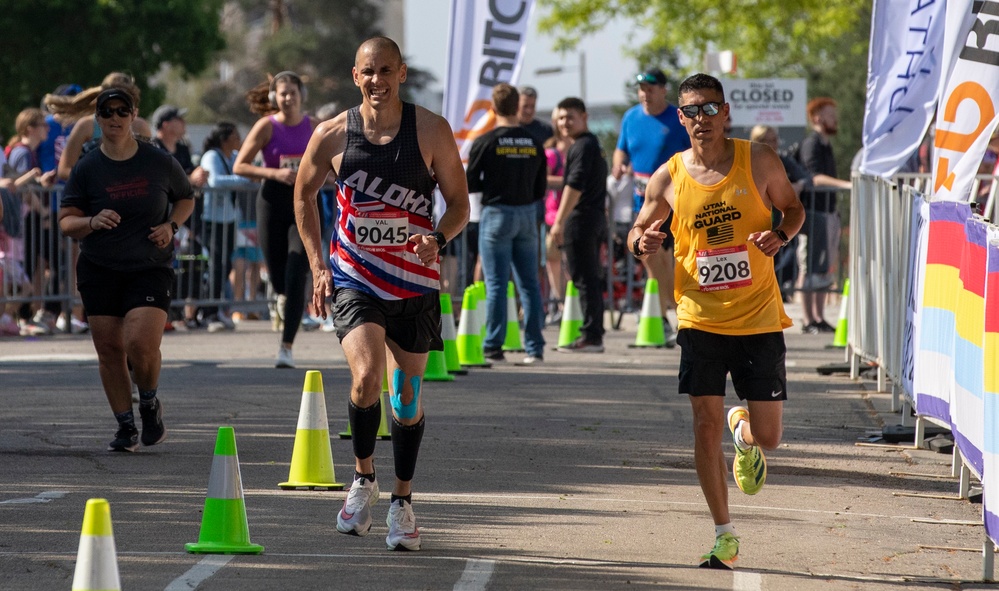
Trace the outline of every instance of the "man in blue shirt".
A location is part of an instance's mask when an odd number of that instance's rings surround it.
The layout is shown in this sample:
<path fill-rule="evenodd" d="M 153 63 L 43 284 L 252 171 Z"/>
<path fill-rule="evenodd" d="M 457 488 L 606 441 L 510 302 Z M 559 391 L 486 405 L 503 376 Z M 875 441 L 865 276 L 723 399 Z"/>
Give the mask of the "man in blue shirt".
<path fill-rule="evenodd" d="M 619 179 L 630 171 L 634 175 L 635 185 L 634 214 L 638 212 L 644 200 L 645 187 L 652 174 L 673 155 L 691 147 L 689 135 L 679 121 L 676 107 L 667 102 L 667 82 L 665 74 L 659 68 L 652 68 L 636 76 L 639 103 L 628 110 L 623 116 L 619 138 L 613 157 L 612 177 Z M 646 258 L 643 262 L 649 277 L 657 280 L 667 347 L 674 348 L 677 334 L 666 319 L 667 310 L 676 308 L 673 292 L 674 281 L 673 238 L 669 230 L 670 218 L 660 228 L 667 236 L 660 251 L 655 255 Z"/>

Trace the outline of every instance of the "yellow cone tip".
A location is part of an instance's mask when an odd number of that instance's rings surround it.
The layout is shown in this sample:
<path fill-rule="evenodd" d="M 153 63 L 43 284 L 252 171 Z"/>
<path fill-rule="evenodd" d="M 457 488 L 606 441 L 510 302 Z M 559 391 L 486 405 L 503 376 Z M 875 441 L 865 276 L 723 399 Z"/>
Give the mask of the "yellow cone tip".
<path fill-rule="evenodd" d="M 308 393 L 322 393 L 324 392 L 321 372 L 316 370 L 310 370 L 306 373 L 303 392 Z"/>
<path fill-rule="evenodd" d="M 109 502 L 105 499 L 97 498 L 87 500 L 81 534 L 92 536 L 113 536 Z"/>

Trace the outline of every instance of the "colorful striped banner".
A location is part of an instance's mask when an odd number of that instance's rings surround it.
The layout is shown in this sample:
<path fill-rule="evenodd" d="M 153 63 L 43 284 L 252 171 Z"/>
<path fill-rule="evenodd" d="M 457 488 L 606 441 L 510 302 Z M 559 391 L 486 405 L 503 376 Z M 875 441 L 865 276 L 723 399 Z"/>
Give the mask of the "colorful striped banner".
<path fill-rule="evenodd" d="M 984 222 L 969 218 L 965 225 L 965 235 L 959 272 L 960 287 L 957 293 L 957 306 L 955 310 L 954 372 L 953 397 L 954 403 L 951 407 L 952 432 L 959 450 L 972 472 L 980 479 L 983 472 L 982 450 L 984 445 L 984 354 L 983 350 L 984 332 L 987 227 Z"/>
<path fill-rule="evenodd" d="M 992 227 L 988 230 L 984 325 L 985 332 L 983 357 L 984 375 L 984 424 L 992 427 L 984 430 L 983 460 L 984 518 L 987 535 L 995 542 L 999 542 L 999 477 L 999 431 L 996 427 L 999 423 L 999 228 Z"/>
<path fill-rule="evenodd" d="M 963 248 L 965 222 L 971 215 L 969 206 L 964 203 L 939 201 L 929 205 L 929 227 L 925 268 L 922 274 L 922 287 L 923 299 L 919 325 L 919 336 L 914 367 L 913 384 L 915 395 L 915 408 L 917 413 L 949 424 L 951 420 L 950 408 L 954 394 L 954 353 L 956 333 L 955 315 L 958 302 L 959 272 Z"/>

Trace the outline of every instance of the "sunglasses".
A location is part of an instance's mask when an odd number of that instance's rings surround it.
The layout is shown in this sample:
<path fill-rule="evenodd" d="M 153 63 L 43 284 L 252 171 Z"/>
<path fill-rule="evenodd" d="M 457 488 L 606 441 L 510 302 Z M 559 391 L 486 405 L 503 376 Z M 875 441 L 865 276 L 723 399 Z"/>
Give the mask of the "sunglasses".
<path fill-rule="evenodd" d="M 721 103 L 715 102 L 708 102 L 701 105 L 687 105 L 679 107 L 679 109 L 684 116 L 688 118 L 695 118 L 699 112 L 703 112 L 707 116 L 712 117 L 716 115 L 720 112 Z"/>
<path fill-rule="evenodd" d="M 97 111 L 98 117 L 105 119 L 110 119 L 114 114 L 121 118 L 127 118 L 132 114 L 132 110 L 126 107 L 118 107 L 116 108 L 103 108 Z"/>

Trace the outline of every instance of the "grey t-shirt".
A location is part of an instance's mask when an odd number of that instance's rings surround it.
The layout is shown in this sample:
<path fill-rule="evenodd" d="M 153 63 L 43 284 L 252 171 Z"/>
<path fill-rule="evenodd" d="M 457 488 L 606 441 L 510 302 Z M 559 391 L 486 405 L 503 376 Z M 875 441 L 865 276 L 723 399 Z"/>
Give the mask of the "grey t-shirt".
<path fill-rule="evenodd" d="M 121 161 L 112 160 L 100 150 L 94 150 L 84 155 L 74 167 L 67 184 L 61 206 L 77 208 L 89 217 L 105 209 L 112 209 L 122 217 L 119 224 L 115 229 L 96 231 L 81 239 L 81 254 L 93 263 L 116 270 L 127 271 L 172 266 L 173 244 L 161 249 L 147 238 L 154 226 L 167 222 L 171 204 L 183 199 L 193 199 L 193 192 L 187 176 L 177 161 L 169 154 L 144 142 L 139 142 L 136 154 L 127 160 Z"/>

